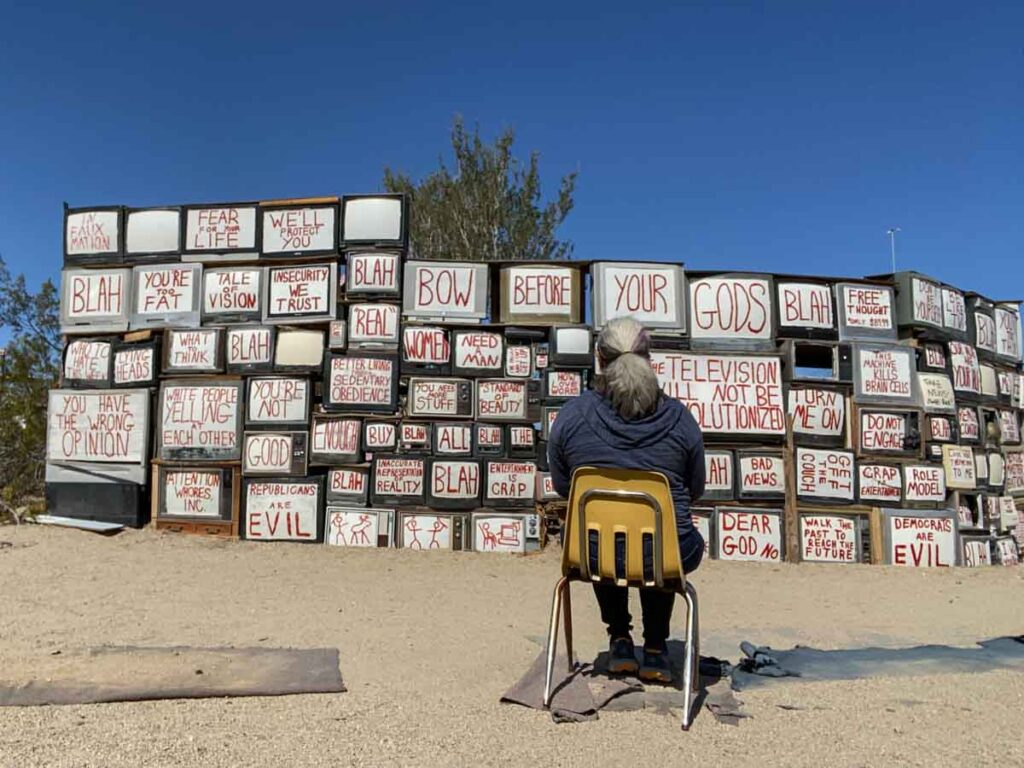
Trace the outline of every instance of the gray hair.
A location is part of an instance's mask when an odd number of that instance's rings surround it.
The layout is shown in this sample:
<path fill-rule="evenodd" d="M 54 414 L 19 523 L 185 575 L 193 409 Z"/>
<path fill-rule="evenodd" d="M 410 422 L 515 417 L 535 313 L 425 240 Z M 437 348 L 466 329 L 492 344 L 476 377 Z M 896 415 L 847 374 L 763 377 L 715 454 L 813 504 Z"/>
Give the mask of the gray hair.
<path fill-rule="evenodd" d="M 661 395 L 661 387 L 649 361 L 650 338 L 641 324 L 633 318 L 626 316 L 609 321 L 598 336 L 596 349 L 602 373 L 596 378 L 595 385 L 596 390 L 606 396 L 622 418 L 629 420 L 641 418 L 650 414 L 656 409 Z"/>

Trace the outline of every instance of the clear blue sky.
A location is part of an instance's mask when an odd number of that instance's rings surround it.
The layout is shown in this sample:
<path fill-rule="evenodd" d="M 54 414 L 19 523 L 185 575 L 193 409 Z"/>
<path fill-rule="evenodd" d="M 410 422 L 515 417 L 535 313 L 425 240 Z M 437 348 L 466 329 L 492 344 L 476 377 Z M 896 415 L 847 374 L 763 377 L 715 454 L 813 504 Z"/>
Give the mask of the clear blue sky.
<path fill-rule="evenodd" d="M 776 3 L 772 10 L 733 3 L 558 3 L 539 3 L 200 3 L 9 3 L 0 26 L 0 254 L 34 283 L 59 272 L 61 261 L 61 203 L 142 205 L 355 192 L 378 189 L 385 164 L 422 176 L 435 166 L 456 112 L 491 136 L 505 125 L 516 128 L 519 150 L 539 149 L 548 193 L 569 170 L 580 169 L 576 208 L 563 228 L 579 258 L 679 259 L 694 269 L 729 268 L 853 275 L 888 271 L 887 226 L 900 225 L 897 253 L 900 264 L 997 298 L 1024 295 L 1024 104 L 1024 3 Z"/>

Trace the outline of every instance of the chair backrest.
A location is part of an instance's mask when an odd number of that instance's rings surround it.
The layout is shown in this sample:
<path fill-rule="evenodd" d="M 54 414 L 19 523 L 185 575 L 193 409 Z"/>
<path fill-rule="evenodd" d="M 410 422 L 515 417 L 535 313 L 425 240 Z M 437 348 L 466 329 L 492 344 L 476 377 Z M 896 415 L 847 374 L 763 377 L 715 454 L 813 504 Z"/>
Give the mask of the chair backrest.
<path fill-rule="evenodd" d="M 672 498 L 668 479 L 659 472 L 623 469 L 580 467 L 573 474 L 563 537 L 563 573 L 586 580 L 607 582 L 625 586 L 664 586 L 669 582 L 684 583 Z"/>

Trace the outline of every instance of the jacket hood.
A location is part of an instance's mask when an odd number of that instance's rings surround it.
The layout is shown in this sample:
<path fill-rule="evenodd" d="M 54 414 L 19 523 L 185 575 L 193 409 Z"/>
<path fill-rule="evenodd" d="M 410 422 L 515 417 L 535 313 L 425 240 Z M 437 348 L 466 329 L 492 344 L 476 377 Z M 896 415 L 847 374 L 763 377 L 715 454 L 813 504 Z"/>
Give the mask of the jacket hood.
<path fill-rule="evenodd" d="M 587 402 L 582 403 L 584 418 L 598 436 L 613 448 L 620 450 L 638 449 L 657 443 L 669 436 L 681 417 L 684 410 L 679 402 L 666 397 L 661 397 L 656 410 L 650 415 L 640 419 L 630 421 L 622 418 L 607 399 L 596 392 L 591 391 L 587 393 Z"/>

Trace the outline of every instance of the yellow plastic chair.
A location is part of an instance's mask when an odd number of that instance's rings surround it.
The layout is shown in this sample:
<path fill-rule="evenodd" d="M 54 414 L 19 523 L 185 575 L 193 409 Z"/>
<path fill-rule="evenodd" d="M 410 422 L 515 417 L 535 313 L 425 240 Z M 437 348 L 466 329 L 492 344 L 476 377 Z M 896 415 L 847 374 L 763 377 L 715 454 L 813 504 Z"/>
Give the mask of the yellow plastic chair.
<path fill-rule="evenodd" d="M 569 671 L 574 671 L 570 585 L 572 581 L 602 582 L 621 586 L 667 589 L 683 594 L 687 607 L 684 713 L 682 727 L 688 731 L 692 718 L 692 704 L 699 682 L 699 653 L 698 604 L 696 590 L 686 579 L 681 563 L 673 504 L 668 479 L 660 473 L 649 471 L 580 467 L 573 474 L 563 536 L 562 578 L 555 585 L 548 638 L 544 706 L 549 707 L 560 614 L 564 614 L 565 634 Z M 624 543 L 625 559 L 616 561 L 616 540 Z M 644 545 L 650 554 L 648 568 L 644 567 Z"/>

